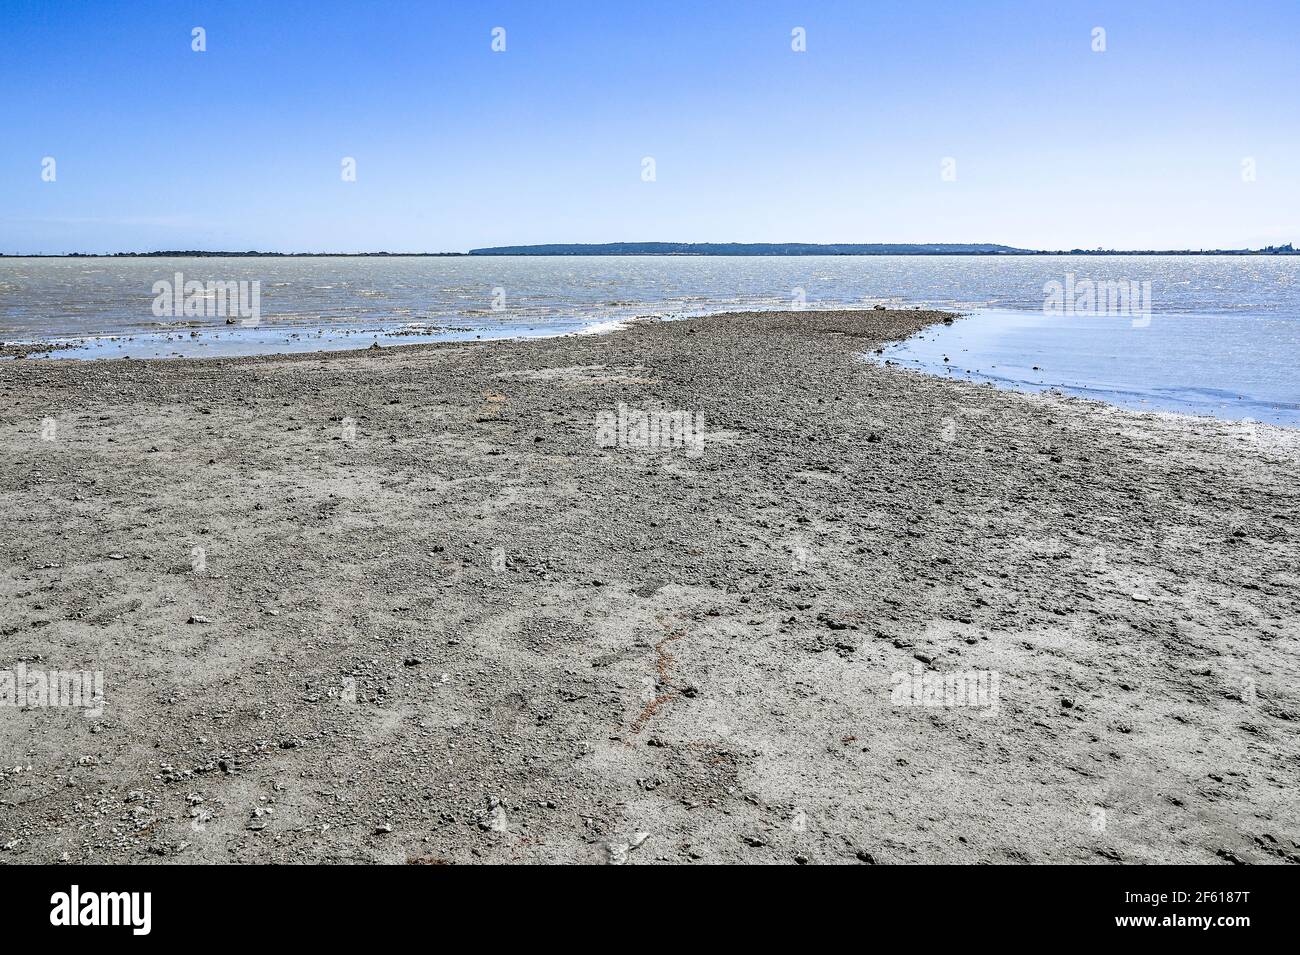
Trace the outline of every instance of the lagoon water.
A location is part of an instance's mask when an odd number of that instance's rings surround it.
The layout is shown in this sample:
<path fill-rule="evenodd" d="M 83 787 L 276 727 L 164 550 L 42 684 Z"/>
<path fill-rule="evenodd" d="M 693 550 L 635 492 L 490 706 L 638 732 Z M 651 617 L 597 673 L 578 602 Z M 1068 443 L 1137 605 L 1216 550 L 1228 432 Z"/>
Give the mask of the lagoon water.
<path fill-rule="evenodd" d="M 951 325 L 929 329 L 873 358 L 939 374 L 1023 390 L 1055 390 L 1139 410 L 1171 411 L 1300 427 L 1300 395 L 1296 367 L 1300 354 L 1300 320 L 1277 315 L 1153 314 L 1149 326 L 1125 317 L 1045 315 L 1038 311 L 981 310 Z"/>
<path fill-rule="evenodd" d="M 79 347 L 46 354 L 50 358 L 209 356 L 361 347 L 365 345 L 532 336 L 596 331 L 635 316 L 682 317 L 739 309 L 915 307 L 948 307 L 971 316 L 887 350 L 885 358 L 941 374 L 965 374 L 1006 387 L 1059 389 L 1137 407 L 1300 425 L 1300 390 L 1295 383 L 1300 354 L 1300 256 L 1139 256 L 477 257 L 127 258 L 0 258 L 0 339 L 7 341 L 74 341 Z M 154 282 L 172 281 L 179 271 L 186 281 L 259 282 L 261 320 L 252 328 L 219 316 L 155 316 Z M 1136 328 L 1131 316 L 1045 316 L 1045 286 L 1067 280 L 1150 283 L 1151 321 Z"/>

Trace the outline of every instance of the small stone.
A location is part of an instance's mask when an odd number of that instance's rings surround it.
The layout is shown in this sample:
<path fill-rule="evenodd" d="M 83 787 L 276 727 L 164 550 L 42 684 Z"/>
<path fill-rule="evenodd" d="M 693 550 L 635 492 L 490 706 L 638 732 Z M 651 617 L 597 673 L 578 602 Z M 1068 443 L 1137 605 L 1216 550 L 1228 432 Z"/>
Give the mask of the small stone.
<path fill-rule="evenodd" d="M 627 843 L 610 842 L 605 844 L 606 858 L 607 865 L 622 865 L 626 863 L 628 858 L 629 846 Z"/>
<path fill-rule="evenodd" d="M 503 805 L 495 798 L 490 801 L 489 809 L 479 817 L 478 825 L 482 831 L 506 832 L 509 827 L 508 818 Z"/>

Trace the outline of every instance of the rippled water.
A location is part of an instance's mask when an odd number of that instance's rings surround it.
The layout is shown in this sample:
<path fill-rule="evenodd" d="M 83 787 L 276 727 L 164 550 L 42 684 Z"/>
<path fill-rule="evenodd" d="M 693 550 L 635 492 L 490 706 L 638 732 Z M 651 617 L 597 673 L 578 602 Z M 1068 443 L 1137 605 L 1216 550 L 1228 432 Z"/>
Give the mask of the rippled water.
<path fill-rule="evenodd" d="M 1248 404 L 1260 420 L 1294 420 L 1295 370 L 1300 354 L 1300 257 L 1168 256 L 1020 256 L 721 257 L 641 256 L 633 257 L 257 258 L 39 259 L 0 258 L 0 337 L 6 341 L 76 340 L 85 347 L 54 353 L 58 357 L 213 355 L 351 348 L 369 344 L 558 334 L 594 330 L 631 317 L 700 315 L 724 310 L 805 307 L 935 306 L 976 313 L 974 317 L 895 349 L 893 359 L 944 373 L 954 364 L 931 352 L 959 351 L 962 368 L 1014 387 L 1058 387 L 1129 404 L 1238 416 Z M 1151 284 L 1152 323 L 1135 329 L 1127 319 L 1053 319 L 1043 316 L 1044 285 L 1067 277 Z M 260 282 L 260 322 L 254 329 L 221 317 L 154 316 L 154 282 L 172 281 L 179 271 L 187 281 Z M 1195 396 L 1196 388 L 1214 392 L 1206 401 Z"/>

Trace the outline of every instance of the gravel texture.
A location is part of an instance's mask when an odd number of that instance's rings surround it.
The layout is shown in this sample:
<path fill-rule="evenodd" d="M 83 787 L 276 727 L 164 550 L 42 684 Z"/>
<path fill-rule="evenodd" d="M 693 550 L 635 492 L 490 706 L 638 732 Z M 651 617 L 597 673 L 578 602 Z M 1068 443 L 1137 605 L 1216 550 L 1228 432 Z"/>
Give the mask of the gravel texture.
<path fill-rule="evenodd" d="M 1300 528 L 1300 432 L 1114 409 L 1057 395 L 1023 395 L 871 364 L 861 356 L 946 316 L 921 310 L 742 314 L 632 326 L 608 335 L 207 361 L 0 361 L 0 672 L 103 671 L 103 706 L 0 706 L 0 862 L 154 862 L 1300 862 Z M 597 415 L 627 409 L 688 412 L 703 429 L 703 450 L 598 445 Z"/>

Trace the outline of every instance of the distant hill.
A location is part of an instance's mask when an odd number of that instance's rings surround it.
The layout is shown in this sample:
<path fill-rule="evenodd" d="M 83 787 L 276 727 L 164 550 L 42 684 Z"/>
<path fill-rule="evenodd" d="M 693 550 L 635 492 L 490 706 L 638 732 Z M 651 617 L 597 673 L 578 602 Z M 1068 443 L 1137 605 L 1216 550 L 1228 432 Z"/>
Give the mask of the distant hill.
<path fill-rule="evenodd" d="M 695 256 L 792 256 L 815 255 L 868 256 L 875 255 L 938 255 L 1087 256 L 1100 255 L 1123 256 L 1175 255 L 1184 256 L 1213 255 L 1300 255 L 1300 250 L 1289 243 L 1257 249 L 1212 249 L 1128 250 L 1106 249 L 1033 250 L 995 244 L 942 243 L 922 244 L 872 243 L 823 244 L 817 243 L 706 243 L 622 242 L 597 244 L 553 244 L 504 246 L 474 249 L 467 252 L 372 252 L 350 253 L 313 252 L 208 251 L 186 250 L 142 252 L 42 254 L 0 253 L 0 258 L 203 257 L 444 257 L 469 255 L 482 256 L 543 256 L 672 255 Z"/>
<path fill-rule="evenodd" d="M 806 243 L 684 243 L 662 242 L 616 242 L 596 244 L 549 244 L 493 247 L 470 250 L 469 255 L 638 255 L 757 256 L 848 255 L 960 255 L 1023 254 L 1030 251 L 1002 245 L 954 243 L 911 244 L 858 243 L 836 244 Z"/>

